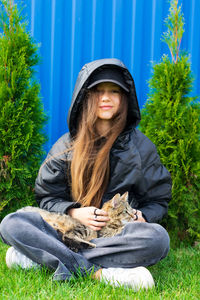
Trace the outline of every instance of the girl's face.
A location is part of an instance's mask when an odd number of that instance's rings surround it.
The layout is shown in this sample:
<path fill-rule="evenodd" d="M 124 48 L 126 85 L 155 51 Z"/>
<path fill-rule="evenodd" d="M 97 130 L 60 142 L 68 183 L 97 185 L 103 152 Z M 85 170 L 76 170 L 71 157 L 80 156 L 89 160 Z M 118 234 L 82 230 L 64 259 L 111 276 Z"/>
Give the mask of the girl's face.
<path fill-rule="evenodd" d="M 103 83 L 101 83 L 96 86 L 95 92 L 97 96 L 97 115 L 98 119 L 105 120 L 112 120 L 113 118 L 119 110 L 122 95 L 121 88 L 117 85 L 113 83 L 107 82 Z"/>

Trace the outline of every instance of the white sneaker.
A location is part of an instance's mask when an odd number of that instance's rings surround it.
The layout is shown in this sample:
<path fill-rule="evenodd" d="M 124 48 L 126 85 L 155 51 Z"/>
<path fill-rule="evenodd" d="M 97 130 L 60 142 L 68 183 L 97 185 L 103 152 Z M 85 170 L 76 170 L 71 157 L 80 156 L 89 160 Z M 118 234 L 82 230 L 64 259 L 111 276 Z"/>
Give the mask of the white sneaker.
<path fill-rule="evenodd" d="M 10 247 L 7 251 L 6 256 L 6 263 L 8 267 L 9 268 L 20 267 L 24 269 L 31 268 L 35 268 L 40 266 L 38 264 L 34 262 L 26 256 L 17 251 L 14 247 Z"/>
<path fill-rule="evenodd" d="M 153 278 L 150 272 L 144 267 L 139 267 L 135 268 L 132 268 L 128 269 L 124 268 L 103 268 L 102 271 L 101 276 L 101 280 L 107 281 L 109 283 L 115 286 L 123 286 L 127 287 L 132 288 L 136 291 L 140 289 L 146 289 L 151 288 L 155 286 Z"/>

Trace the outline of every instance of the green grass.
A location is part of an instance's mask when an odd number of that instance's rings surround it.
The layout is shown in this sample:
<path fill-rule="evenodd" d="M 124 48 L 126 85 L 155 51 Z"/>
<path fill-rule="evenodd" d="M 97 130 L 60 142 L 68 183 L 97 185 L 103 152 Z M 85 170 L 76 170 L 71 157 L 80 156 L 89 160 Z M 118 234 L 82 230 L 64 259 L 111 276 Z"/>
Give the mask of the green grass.
<path fill-rule="evenodd" d="M 0 242 L 0 299 L 10 299 L 14 300 L 33 299 L 46 299 L 50 300 L 63 299 L 103 299 L 101 300 L 110 299 L 156 299 L 200 299 L 200 288 L 199 275 L 200 265 L 199 261 L 200 247 L 190 248 L 182 248 L 170 251 L 169 256 L 156 265 L 149 268 L 153 276 L 157 286 L 151 290 L 135 292 L 130 289 L 126 289 L 122 287 L 116 288 L 94 280 L 88 276 L 83 278 L 74 279 L 69 282 L 58 282 L 52 281 L 52 273 L 43 269 L 31 270 L 27 271 L 20 269 L 16 270 L 12 269 L 8 269 L 5 263 L 5 254 L 8 247 Z"/>

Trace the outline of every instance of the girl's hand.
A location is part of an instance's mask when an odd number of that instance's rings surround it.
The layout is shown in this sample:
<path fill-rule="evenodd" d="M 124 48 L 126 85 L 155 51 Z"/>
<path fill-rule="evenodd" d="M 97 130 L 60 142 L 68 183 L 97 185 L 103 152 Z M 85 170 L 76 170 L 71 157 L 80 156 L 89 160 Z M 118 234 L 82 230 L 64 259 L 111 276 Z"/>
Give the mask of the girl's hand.
<path fill-rule="evenodd" d="M 74 208 L 68 210 L 68 214 L 72 217 L 78 220 L 83 224 L 86 226 L 90 227 L 93 230 L 97 231 L 102 229 L 106 224 L 106 222 L 110 220 L 108 216 L 108 213 L 100 209 L 90 206 L 92 207 Z"/>
<path fill-rule="evenodd" d="M 133 209 L 134 217 L 134 222 L 145 222 L 147 221 L 143 218 L 142 213 L 140 210 Z"/>

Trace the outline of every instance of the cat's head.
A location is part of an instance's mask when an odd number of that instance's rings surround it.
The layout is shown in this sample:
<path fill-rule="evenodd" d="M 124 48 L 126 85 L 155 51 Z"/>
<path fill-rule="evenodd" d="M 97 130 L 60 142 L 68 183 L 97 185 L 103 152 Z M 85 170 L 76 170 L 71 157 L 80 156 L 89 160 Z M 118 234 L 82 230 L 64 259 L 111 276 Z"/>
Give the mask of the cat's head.
<path fill-rule="evenodd" d="M 108 212 L 109 217 L 111 218 L 120 219 L 123 224 L 124 222 L 124 224 L 128 222 L 133 221 L 134 216 L 133 212 L 133 208 L 129 205 L 128 200 L 128 191 L 121 196 L 120 194 L 116 194 L 113 198 L 104 204 L 102 209 Z"/>

